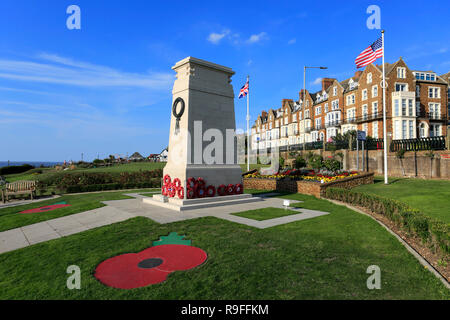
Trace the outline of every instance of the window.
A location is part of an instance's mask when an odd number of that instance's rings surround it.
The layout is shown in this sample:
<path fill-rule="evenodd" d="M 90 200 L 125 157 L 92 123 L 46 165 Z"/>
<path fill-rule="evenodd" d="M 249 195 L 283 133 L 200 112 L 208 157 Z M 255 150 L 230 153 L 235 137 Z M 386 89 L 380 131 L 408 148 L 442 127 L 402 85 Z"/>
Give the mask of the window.
<path fill-rule="evenodd" d="M 297 116 L 295 113 L 293 116 L 293 122 L 296 122 L 297 120 Z"/>
<path fill-rule="evenodd" d="M 317 106 L 319 107 L 316 107 L 315 112 L 316 115 L 320 115 L 321 113 L 321 106 Z"/>
<path fill-rule="evenodd" d="M 364 89 L 362 92 L 362 100 L 367 100 L 368 96 L 367 93 L 367 89 Z"/>
<path fill-rule="evenodd" d="M 378 137 L 378 123 L 376 120 L 374 123 L 373 121 L 372 128 L 372 137 L 377 139 Z"/>
<path fill-rule="evenodd" d="M 436 103 L 430 103 L 429 106 L 429 117 L 432 119 L 439 119 L 440 113 L 440 104 Z"/>
<path fill-rule="evenodd" d="M 407 91 L 407 85 L 402 83 L 396 83 L 395 88 L 397 89 L 394 91 Z"/>
<path fill-rule="evenodd" d="M 335 87 L 337 86 L 333 87 L 333 96 L 336 96 L 337 94 L 337 87 Z"/>
<path fill-rule="evenodd" d="M 367 78 L 367 84 L 373 83 L 372 82 L 372 73 L 368 73 Z"/>
<path fill-rule="evenodd" d="M 406 116 L 407 115 L 406 112 L 406 99 L 402 99 L 402 116 Z"/>
<path fill-rule="evenodd" d="M 355 95 L 353 94 L 348 96 L 347 97 L 347 105 L 350 105 L 355 103 Z"/>
<path fill-rule="evenodd" d="M 362 108 L 363 118 L 365 120 L 367 120 L 368 116 L 368 107 L 366 103 L 365 106 L 364 104 Z"/>
<path fill-rule="evenodd" d="M 395 140 L 396 139 L 401 139 L 400 132 L 400 122 L 399 120 L 395 120 L 394 125 Z"/>
<path fill-rule="evenodd" d="M 419 135 L 421 138 L 425 137 L 425 124 L 423 123 L 421 123 L 419 127 Z"/>
<path fill-rule="evenodd" d="M 272 129 L 272 123 L 269 123 L 269 129 Z"/>
<path fill-rule="evenodd" d="M 401 78 L 402 79 L 406 78 L 406 68 L 402 67 L 398 67 L 397 70 L 397 78 Z"/>
<path fill-rule="evenodd" d="M 332 110 L 338 110 L 339 108 L 339 100 L 336 100 L 332 101 Z"/>
<path fill-rule="evenodd" d="M 432 137 L 439 136 L 440 134 L 440 125 L 438 124 L 431 124 L 430 127 L 430 137 Z"/>
<path fill-rule="evenodd" d="M 324 110 L 325 113 L 329 112 L 328 111 L 328 103 L 325 103 Z"/>
<path fill-rule="evenodd" d="M 429 98 L 440 98 L 440 88 L 434 87 L 429 87 Z"/>
<path fill-rule="evenodd" d="M 409 120 L 409 139 L 413 139 L 414 138 L 413 125 L 413 121 L 411 120 Z"/>
<path fill-rule="evenodd" d="M 364 123 L 362 129 L 363 127 L 363 131 L 367 134 L 365 135 L 368 135 L 368 124 L 366 123 Z"/>
<path fill-rule="evenodd" d="M 375 116 L 378 112 L 378 102 L 373 102 L 372 105 L 372 112 Z"/>
<path fill-rule="evenodd" d="M 419 97 L 420 97 L 420 86 L 418 85 L 416 85 L 416 96 Z"/>
<path fill-rule="evenodd" d="M 394 110 L 394 116 L 399 116 L 399 101 L 397 98 L 395 101 L 394 107 L 395 105 Z"/>
<path fill-rule="evenodd" d="M 288 122 L 288 117 L 285 117 L 284 122 L 286 125 Z"/>
<path fill-rule="evenodd" d="M 305 113 L 305 119 L 306 119 L 310 118 L 310 114 L 309 110 L 306 110 Z"/>
<path fill-rule="evenodd" d="M 377 97 L 378 95 L 378 89 L 377 85 L 374 85 L 372 88 L 372 97 Z"/>
<path fill-rule="evenodd" d="M 402 120 L 402 137 L 400 138 L 405 139 L 406 139 L 407 135 L 407 122 L 406 120 Z"/>
<path fill-rule="evenodd" d="M 420 107 L 420 103 L 418 100 L 416 103 L 416 116 L 420 116 L 421 112 Z"/>
<path fill-rule="evenodd" d="M 408 101 L 408 110 L 409 114 L 407 115 L 411 116 L 414 116 L 413 111 L 413 101 L 414 100 L 410 99 Z"/>
<path fill-rule="evenodd" d="M 316 129 L 320 129 L 321 125 L 321 119 L 319 118 L 317 119 L 315 119 L 315 123 Z"/>

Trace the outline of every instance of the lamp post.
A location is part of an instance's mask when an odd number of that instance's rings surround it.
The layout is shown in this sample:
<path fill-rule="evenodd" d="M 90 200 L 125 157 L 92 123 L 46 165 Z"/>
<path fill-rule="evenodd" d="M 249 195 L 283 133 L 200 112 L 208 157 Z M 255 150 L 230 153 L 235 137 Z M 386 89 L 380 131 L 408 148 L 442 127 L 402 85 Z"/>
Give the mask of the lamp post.
<path fill-rule="evenodd" d="M 306 150 L 306 145 L 305 147 L 306 142 L 305 140 L 306 136 L 305 131 L 305 123 L 306 117 L 305 119 L 306 97 L 306 69 L 328 69 L 327 67 L 319 66 L 321 67 L 305 66 L 304 67 L 304 77 L 303 81 L 304 85 L 303 98 L 303 124 L 304 122 L 303 131 L 303 150 Z"/>

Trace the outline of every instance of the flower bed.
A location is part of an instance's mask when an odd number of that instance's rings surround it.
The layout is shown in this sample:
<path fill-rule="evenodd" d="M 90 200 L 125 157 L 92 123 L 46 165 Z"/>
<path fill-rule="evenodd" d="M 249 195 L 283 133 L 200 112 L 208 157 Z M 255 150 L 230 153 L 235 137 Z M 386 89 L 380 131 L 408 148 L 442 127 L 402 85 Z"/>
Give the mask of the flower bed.
<path fill-rule="evenodd" d="M 262 176 L 258 174 L 251 174 L 244 176 L 244 188 L 248 189 L 265 190 L 273 190 L 314 195 L 319 198 L 324 195 L 327 188 L 331 186 L 348 189 L 360 185 L 373 183 L 373 173 L 351 172 L 341 172 L 334 175 L 321 173 L 317 173 L 309 169 L 307 174 L 304 170 L 297 170 L 301 173 L 295 172 L 295 174 L 290 173 L 286 174 L 286 173 L 268 176 Z"/>

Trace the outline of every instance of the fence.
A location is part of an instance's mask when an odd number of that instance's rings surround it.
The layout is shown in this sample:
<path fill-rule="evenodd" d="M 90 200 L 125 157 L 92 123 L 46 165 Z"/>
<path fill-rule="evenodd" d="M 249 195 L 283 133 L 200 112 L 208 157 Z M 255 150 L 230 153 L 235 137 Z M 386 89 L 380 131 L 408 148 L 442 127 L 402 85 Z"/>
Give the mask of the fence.
<path fill-rule="evenodd" d="M 392 153 L 402 149 L 406 151 L 436 150 L 446 150 L 445 136 L 436 136 L 438 137 L 420 138 L 413 139 L 393 140 L 390 145 L 389 148 Z M 289 151 L 312 150 L 323 149 L 323 141 L 317 141 L 315 142 L 306 142 L 303 149 L 303 144 L 297 144 L 286 146 L 280 146 L 278 150 L 282 152 Z M 382 150 L 384 147 L 384 139 L 375 139 L 369 138 L 364 143 L 364 148 L 367 150 Z M 349 141 L 336 141 L 334 142 L 325 142 L 325 150 L 330 151 L 344 149 L 349 149 Z M 356 150 L 356 140 L 354 139 L 350 150 Z M 359 147 L 361 150 L 361 142 Z"/>
<path fill-rule="evenodd" d="M 390 151 L 395 152 L 401 150 L 410 151 L 433 150 L 443 150 L 446 148 L 445 141 L 445 136 L 439 136 L 435 137 L 421 138 L 411 139 L 393 140 L 390 146 Z"/>

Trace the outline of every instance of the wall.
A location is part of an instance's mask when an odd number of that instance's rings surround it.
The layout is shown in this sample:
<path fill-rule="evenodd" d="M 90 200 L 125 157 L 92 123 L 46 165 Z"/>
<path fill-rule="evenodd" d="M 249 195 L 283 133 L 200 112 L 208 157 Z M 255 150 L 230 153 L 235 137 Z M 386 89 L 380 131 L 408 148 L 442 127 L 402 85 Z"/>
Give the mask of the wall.
<path fill-rule="evenodd" d="M 244 178 L 244 189 L 271 190 L 283 191 L 295 193 L 299 193 L 313 195 L 318 198 L 320 198 L 328 187 L 336 187 L 348 189 L 363 184 L 370 184 L 374 182 L 374 175 L 373 171 L 368 173 L 362 173 L 358 176 L 350 177 L 327 183 L 321 183 L 309 181 L 284 179 L 280 180 L 272 179 Z"/>

